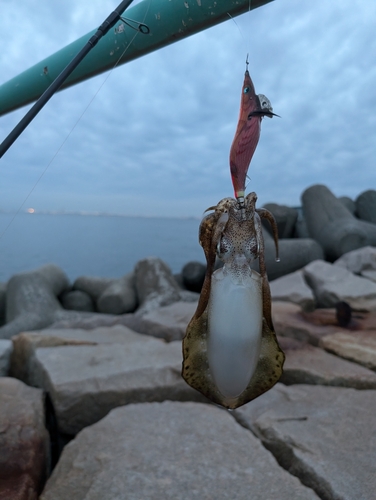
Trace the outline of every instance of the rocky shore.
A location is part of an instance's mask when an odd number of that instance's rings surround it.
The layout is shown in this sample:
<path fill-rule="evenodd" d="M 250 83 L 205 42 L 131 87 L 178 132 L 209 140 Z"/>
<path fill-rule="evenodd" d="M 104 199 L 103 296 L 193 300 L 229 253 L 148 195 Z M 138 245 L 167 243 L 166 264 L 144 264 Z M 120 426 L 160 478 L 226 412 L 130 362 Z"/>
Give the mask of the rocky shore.
<path fill-rule="evenodd" d="M 303 212 L 273 204 L 266 206 L 277 218 L 281 262 L 276 264 L 272 238 L 265 226 L 266 258 L 273 302 L 273 320 L 280 344 L 287 357 L 281 382 L 263 396 L 232 412 L 217 407 L 187 385 L 181 377 L 181 339 L 194 312 L 205 272 L 205 265 L 195 262 L 186 264 L 179 275 L 173 275 L 166 264 L 155 256 L 138 262 L 133 272 L 118 279 L 80 276 L 71 284 L 63 271 L 53 264 L 13 276 L 0 290 L 0 500 L 34 500 L 203 499 L 372 499 L 376 488 L 375 460 L 376 402 L 376 191 L 363 192 L 356 200 L 338 199 L 324 186 L 312 186 L 302 194 Z"/>

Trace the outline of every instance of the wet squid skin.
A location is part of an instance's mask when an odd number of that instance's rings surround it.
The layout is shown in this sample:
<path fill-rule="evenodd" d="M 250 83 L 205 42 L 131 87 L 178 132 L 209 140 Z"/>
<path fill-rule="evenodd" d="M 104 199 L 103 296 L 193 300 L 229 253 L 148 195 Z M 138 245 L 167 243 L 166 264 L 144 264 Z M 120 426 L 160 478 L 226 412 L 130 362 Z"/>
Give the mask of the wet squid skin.
<path fill-rule="evenodd" d="M 183 360 L 182 375 L 186 382 L 214 402 L 227 408 L 234 409 L 245 404 L 273 387 L 281 376 L 285 356 L 278 344 L 271 317 L 271 299 L 264 258 L 264 245 L 261 228 L 261 217 L 268 219 L 272 226 L 276 248 L 278 253 L 278 240 L 276 223 L 271 213 L 264 209 L 256 209 L 257 194 L 251 193 L 245 198 L 244 205 L 240 206 L 238 201 L 232 198 L 226 198 L 220 201 L 212 213 L 204 217 L 200 226 L 199 239 L 204 251 L 207 262 L 207 270 L 197 309 L 187 328 L 183 343 Z M 253 373 L 240 394 L 225 395 L 219 390 L 208 358 L 210 305 L 210 296 L 214 289 L 213 278 L 214 267 L 217 254 L 224 262 L 224 274 L 231 276 L 231 286 L 241 285 L 252 276 L 256 277 L 256 290 L 259 283 L 260 291 L 252 292 L 261 295 L 262 317 L 260 312 L 260 330 L 259 353 Z M 250 263 L 259 257 L 259 274 L 251 270 Z M 230 334 L 236 340 L 237 329 Z M 250 333 L 253 327 L 250 322 Z"/>

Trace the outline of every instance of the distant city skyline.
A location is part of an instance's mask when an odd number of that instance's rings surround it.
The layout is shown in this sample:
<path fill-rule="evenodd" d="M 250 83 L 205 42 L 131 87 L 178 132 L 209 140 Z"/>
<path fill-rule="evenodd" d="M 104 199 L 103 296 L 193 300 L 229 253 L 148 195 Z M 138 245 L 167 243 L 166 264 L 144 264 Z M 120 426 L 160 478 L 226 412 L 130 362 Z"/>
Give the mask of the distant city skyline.
<path fill-rule="evenodd" d="M 199 220 L 201 218 L 197 216 L 191 216 L 187 215 L 183 216 L 175 215 L 166 216 L 160 215 L 142 215 L 122 213 L 115 213 L 100 211 L 84 211 L 62 210 L 37 210 L 31 207 L 27 207 L 29 208 L 18 210 L 6 210 L 0 209 L 0 214 L 15 215 L 19 213 L 33 215 L 68 215 L 91 216 L 98 216 L 119 217 L 152 218 L 162 218 L 185 219 L 195 219 Z"/>

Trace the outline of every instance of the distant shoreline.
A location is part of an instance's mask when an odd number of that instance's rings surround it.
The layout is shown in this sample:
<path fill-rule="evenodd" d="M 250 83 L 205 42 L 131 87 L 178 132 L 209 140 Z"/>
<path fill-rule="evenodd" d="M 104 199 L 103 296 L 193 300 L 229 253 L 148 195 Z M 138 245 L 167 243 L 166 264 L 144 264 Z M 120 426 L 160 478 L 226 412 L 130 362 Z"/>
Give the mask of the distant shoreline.
<path fill-rule="evenodd" d="M 78 211 L 47 211 L 31 209 L 27 209 L 19 212 L 13 211 L 0 210 L 0 215 L 7 215 L 11 216 L 20 215 L 37 215 L 66 216 L 66 215 L 73 216 L 81 216 L 104 217 L 114 217 L 131 218 L 154 219 L 167 219 L 190 220 L 200 220 L 200 217 L 192 216 L 178 216 L 146 215 L 135 215 L 116 213 L 100 212 Z"/>

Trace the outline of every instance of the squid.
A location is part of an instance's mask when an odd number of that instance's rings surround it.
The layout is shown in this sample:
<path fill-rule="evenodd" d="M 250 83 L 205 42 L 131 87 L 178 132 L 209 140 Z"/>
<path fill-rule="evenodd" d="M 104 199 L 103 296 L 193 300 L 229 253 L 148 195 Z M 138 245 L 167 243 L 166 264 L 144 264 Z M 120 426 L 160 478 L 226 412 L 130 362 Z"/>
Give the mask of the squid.
<path fill-rule="evenodd" d="M 183 361 L 182 376 L 188 384 L 216 403 L 230 409 L 238 408 L 270 389 L 280 378 L 285 357 L 278 344 L 271 317 L 271 299 L 264 258 L 264 243 L 261 226 L 261 218 L 265 218 L 271 223 L 278 257 L 278 236 L 276 222 L 269 210 L 256 208 L 257 193 L 251 193 L 246 196 L 242 207 L 234 198 L 225 198 L 218 203 L 213 212 L 203 218 L 199 232 L 200 243 L 205 253 L 207 268 L 204 282 L 196 311 L 188 326 L 183 342 Z M 215 271 L 216 255 L 223 261 L 223 266 Z M 258 258 L 259 264 L 259 273 L 250 266 Z"/>
<path fill-rule="evenodd" d="M 248 70 L 247 58 L 241 101 L 238 125 L 230 152 L 230 170 L 236 199 L 230 197 L 222 199 L 216 206 L 209 209 L 214 211 L 203 218 L 199 231 L 199 240 L 205 254 L 207 265 L 205 278 L 195 314 L 189 323 L 183 341 L 183 353 L 182 376 L 188 384 L 214 402 L 228 409 L 236 409 L 259 396 L 274 386 L 281 376 L 285 357 L 279 346 L 272 322 L 270 290 L 266 272 L 261 218 L 267 219 L 272 227 L 278 261 L 278 235 L 276 222 L 269 210 L 256 208 L 257 195 L 253 192 L 245 196 L 245 183 L 249 165 L 259 140 L 262 117 L 275 117 L 269 100 L 263 95 L 256 95 Z M 217 256 L 224 265 L 216 270 Z M 258 272 L 253 268 L 258 258 Z"/>
<path fill-rule="evenodd" d="M 256 209 L 257 194 L 253 192 L 246 196 L 243 204 L 232 198 L 225 198 L 218 203 L 213 212 L 204 217 L 200 225 L 199 239 L 204 251 L 207 263 L 206 275 L 196 311 L 187 328 L 183 343 L 183 359 L 182 376 L 188 384 L 216 403 L 230 409 L 234 409 L 250 401 L 270 389 L 280 378 L 285 357 L 278 344 L 272 321 L 270 289 L 266 273 L 264 254 L 264 243 L 261 226 L 261 217 L 271 222 L 278 259 L 278 236 L 276 223 L 272 214 L 265 209 Z M 215 270 L 217 256 L 223 261 L 223 267 Z M 259 272 L 250 267 L 258 257 Z"/>

